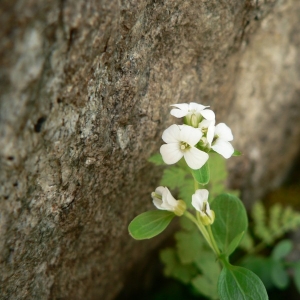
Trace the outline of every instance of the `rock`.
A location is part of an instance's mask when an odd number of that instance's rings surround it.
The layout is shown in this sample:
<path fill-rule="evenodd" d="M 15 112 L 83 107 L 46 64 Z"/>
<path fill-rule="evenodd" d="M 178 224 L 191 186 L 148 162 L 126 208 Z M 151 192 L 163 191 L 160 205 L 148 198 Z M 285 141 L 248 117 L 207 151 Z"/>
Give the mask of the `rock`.
<path fill-rule="evenodd" d="M 234 146 L 244 153 L 243 157 L 230 160 L 231 185 L 242 189 L 247 204 L 283 179 L 299 149 L 300 122 L 299 113 L 300 78 L 299 45 L 300 4 L 297 0 L 277 1 L 232 0 L 228 1 L 115 1 L 66 1 L 2 1 L 0 8 L 0 60 L 1 70 L 0 131 L 1 157 L 0 180 L 0 232 L 1 290 L 3 299 L 113 299 L 122 288 L 128 271 L 152 249 L 158 245 L 165 236 L 146 242 L 135 242 L 128 236 L 127 225 L 134 216 L 152 207 L 150 193 L 157 185 L 160 175 L 146 159 L 160 148 L 162 131 L 174 121 L 169 114 L 169 104 L 193 101 L 210 106 L 217 112 L 217 121 L 222 121 L 232 127 L 235 137 Z"/>

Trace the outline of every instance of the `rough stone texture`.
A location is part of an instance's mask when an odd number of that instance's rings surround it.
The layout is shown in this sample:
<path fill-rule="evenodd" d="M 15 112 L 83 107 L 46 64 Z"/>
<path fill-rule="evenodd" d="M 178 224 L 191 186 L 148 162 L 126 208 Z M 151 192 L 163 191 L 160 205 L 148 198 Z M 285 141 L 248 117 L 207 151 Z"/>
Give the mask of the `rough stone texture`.
<path fill-rule="evenodd" d="M 1 296 L 5 299 L 113 299 L 122 287 L 126 273 L 135 262 L 143 258 L 144 254 L 160 242 L 159 238 L 148 242 L 136 242 L 129 238 L 127 232 L 128 222 L 137 214 L 152 206 L 148 195 L 156 186 L 159 175 L 145 160 L 161 145 L 161 131 L 174 121 L 168 115 L 170 103 L 194 101 L 211 106 L 216 112 L 218 121 L 223 121 L 232 127 L 236 139 L 234 145 L 244 153 L 243 157 L 231 160 L 231 185 L 241 188 L 248 203 L 281 181 L 299 149 L 300 58 L 300 4 L 298 0 L 274 1 L 235 0 L 155 1 L 79 0 L 75 1 L 5 0 L 0 3 L 0 88 L 1 92 L 0 113 L 0 156 L 1 160 L 0 181 L 0 228 Z"/>

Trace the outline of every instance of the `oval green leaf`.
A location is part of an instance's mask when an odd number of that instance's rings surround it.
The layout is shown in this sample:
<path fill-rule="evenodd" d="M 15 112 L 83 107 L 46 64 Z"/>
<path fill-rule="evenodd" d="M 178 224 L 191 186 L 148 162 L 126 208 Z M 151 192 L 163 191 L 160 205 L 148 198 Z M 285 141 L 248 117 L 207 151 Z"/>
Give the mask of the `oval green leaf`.
<path fill-rule="evenodd" d="M 284 289 L 288 286 L 289 282 L 289 277 L 286 271 L 282 262 L 280 261 L 278 261 L 272 260 L 271 271 L 271 277 L 273 282 L 276 287 L 280 289 Z"/>
<path fill-rule="evenodd" d="M 132 220 L 128 227 L 129 232 L 132 237 L 137 240 L 149 239 L 161 233 L 169 224 L 175 215 L 173 212 L 162 210 L 152 210 L 154 211 L 149 211 L 141 214 Z"/>
<path fill-rule="evenodd" d="M 199 184 L 204 185 L 208 184 L 210 177 L 209 166 L 207 162 L 199 169 L 197 170 L 193 170 L 192 168 L 192 173 L 194 178 Z"/>
<path fill-rule="evenodd" d="M 299 294 L 300 294 L 300 263 L 299 261 L 294 265 L 293 270 L 294 268 L 294 279 L 295 285 L 297 289 Z"/>
<path fill-rule="evenodd" d="M 218 281 L 218 293 L 221 300 L 231 300 L 235 299 L 252 300 L 267 300 L 268 296 L 265 288 L 262 282 L 257 275 L 250 271 L 244 268 L 230 265 L 230 266 L 223 268 Z"/>
<path fill-rule="evenodd" d="M 215 221 L 212 226 L 212 230 L 216 241 L 218 245 L 222 252 L 226 254 L 230 252 L 229 246 L 237 236 L 247 229 L 248 223 L 247 214 L 244 206 L 240 199 L 235 196 L 228 194 L 221 194 L 214 199 L 211 205 L 211 209 L 215 212 Z"/>
<path fill-rule="evenodd" d="M 244 235 L 245 231 L 243 231 L 234 238 L 229 245 L 226 253 L 227 256 L 230 256 L 235 250 L 240 243 Z"/>
<path fill-rule="evenodd" d="M 291 241 L 292 240 L 286 239 L 281 241 L 275 246 L 275 247 L 272 252 L 271 257 L 272 255 L 272 259 L 276 260 L 280 260 L 282 259 L 289 254 L 292 249 L 293 245 Z"/>

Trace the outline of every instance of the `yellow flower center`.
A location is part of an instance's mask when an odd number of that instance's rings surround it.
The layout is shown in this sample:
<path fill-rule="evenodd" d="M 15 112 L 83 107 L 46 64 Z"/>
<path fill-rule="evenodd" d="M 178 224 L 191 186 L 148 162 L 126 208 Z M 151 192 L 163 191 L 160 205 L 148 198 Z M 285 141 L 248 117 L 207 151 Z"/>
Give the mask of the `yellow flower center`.
<path fill-rule="evenodd" d="M 190 148 L 190 145 L 185 142 L 181 142 L 180 144 L 180 148 L 183 152 L 184 151 Z"/>

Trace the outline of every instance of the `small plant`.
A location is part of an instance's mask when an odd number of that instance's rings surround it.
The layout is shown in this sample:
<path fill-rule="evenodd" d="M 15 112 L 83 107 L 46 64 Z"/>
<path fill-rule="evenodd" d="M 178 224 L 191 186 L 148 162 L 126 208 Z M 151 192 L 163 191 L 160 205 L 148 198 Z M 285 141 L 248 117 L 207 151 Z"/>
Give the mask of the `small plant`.
<path fill-rule="evenodd" d="M 300 294 L 300 262 L 291 262 L 286 259 L 293 246 L 291 241 L 287 239 L 280 241 L 274 248 L 269 256 L 260 254 L 290 231 L 300 227 L 300 214 L 296 212 L 290 207 L 283 207 L 279 204 L 274 204 L 268 213 L 261 202 L 256 202 L 252 208 L 250 229 L 247 230 L 248 222 L 244 207 L 239 199 L 237 191 L 230 191 L 226 189 L 224 183 L 227 177 L 224 159 L 219 154 L 226 158 L 239 154 L 229 143 L 233 138 L 231 131 L 223 122 L 215 127 L 215 116 L 213 112 L 198 104 L 177 104 L 170 114 L 179 117 L 184 117 L 184 125 L 173 125 L 163 132 L 163 140 L 167 143 L 161 147 L 161 154 L 155 154 L 148 160 L 156 165 L 175 164 L 164 170 L 159 187 L 152 193 L 153 203 L 159 210 L 147 212 L 135 218 L 129 226 L 130 233 L 136 239 L 147 239 L 155 236 L 164 230 L 175 216 L 184 217 L 179 219 L 182 229 L 175 234 L 176 246 L 161 251 L 161 259 L 165 265 L 165 275 L 176 279 L 191 286 L 195 292 L 203 295 L 211 299 L 230 299 L 230 297 L 244 297 L 244 299 L 252 299 L 258 297 L 250 286 L 254 285 L 261 297 L 256 299 L 268 299 L 264 288 L 259 280 L 250 270 L 259 276 L 267 289 L 274 287 L 283 289 L 287 287 L 292 277 Z M 236 267 L 229 263 L 229 257 L 238 247 L 242 250 L 238 256 L 234 255 Z M 176 200 L 166 186 L 176 193 L 180 200 Z M 199 190 L 199 185 L 208 188 Z M 194 210 L 194 215 L 188 211 Z"/>
<path fill-rule="evenodd" d="M 279 204 L 272 205 L 267 213 L 262 203 L 258 201 L 252 206 L 251 216 L 252 221 L 239 246 L 242 250 L 235 257 L 235 263 L 249 269 L 259 276 L 267 289 L 277 288 L 284 289 L 288 287 L 291 278 L 293 279 L 296 287 L 300 294 L 300 261 L 291 262 L 286 258 L 292 249 L 293 245 L 291 240 L 285 239 L 276 244 L 270 255 L 262 255 L 261 252 L 266 252 L 267 248 L 283 237 L 288 232 L 296 229 L 300 227 L 300 213 L 293 211 L 290 206 L 284 207 Z M 215 257 L 206 245 L 197 228 L 185 219 L 180 218 L 181 230 L 175 233 L 175 247 L 161 250 L 160 257 L 165 266 L 164 270 L 165 276 L 174 278 L 185 284 L 191 286 L 194 292 L 205 296 L 210 299 L 218 299 L 217 288 L 218 275 L 220 272 L 220 266 L 215 263 Z M 220 156 L 212 155 L 209 161 L 211 173 L 211 179 L 208 186 L 211 194 L 216 195 L 222 193 L 230 193 L 238 196 L 238 191 L 229 191 L 225 186 L 227 175 L 224 161 Z M 178 191 L 189 182 L 187 176 L 183 182 L 184 176 L 181 175 L 181 179 L 176 182 L 172 169 L 177 167 L 172 166 L 164 170 L 162 178 L 160 183 L 166 185 L 171 184 L 173 189 Z M 158 165 L 158 155 L 155 155 L 148 160 Z M 178 193 L 184 198 L 185 192 L 187 188 Z M 188 188 L 193 190 L 193 185 Z"/>
<path fill-rule="evenodd" d="M 138 240 L 151 238 L 159 234 L 167 227 L 174 217 L 180 217 L 183 230 L 176 234 L 177 250 L 171 249 L 162 252 L 162 258 L 166 263 L 166 274 L 172 274 L 183 282 L 190 283 L 201 293 L 212 299 L 252 299 L 261 300 L 268 299 L 266 289 L 258 276 L 248 269 L 231 263 L 229 257 L 239 245 L 248 227 L 248 221 L 246 211 L 240 199 L 235 195 L 221 192 L 218 196 L 212 186 L 211 175 L 215 170 L 210 166 L 211 156 L 218 154 L 227 159 L 240 153 L 234 150 L 230 142 L 234 139 L 229 127 L 223 123 L 215 125 L 215 113 L 207 107 L 196 103 L 172 105 L 171 115 L 183 119 L 184 125 L 172 125 L 163 132 L 162 138 L 165 143 L 160 149 L 162 159 L 158 156 L 152 157 L 151 161 L 159 165 L 163 162 L 169 165 L 178 164 L 165 171 L 162 183 L 167 186 L 160 186 L 151 194 L 154 204 L 158 210 L 154 210 L 143 213 L 135 218 L 129 225 L 129 231 L 132 237 Z M 174 198 L 168 188 L 178 190 L 179 201 Z M 213 190 L 210 194 L 208 189 Z"/>

